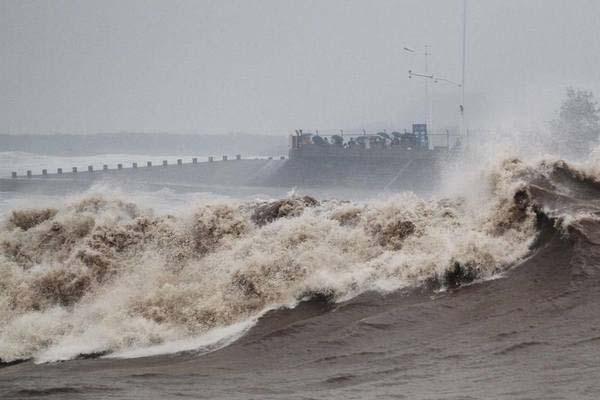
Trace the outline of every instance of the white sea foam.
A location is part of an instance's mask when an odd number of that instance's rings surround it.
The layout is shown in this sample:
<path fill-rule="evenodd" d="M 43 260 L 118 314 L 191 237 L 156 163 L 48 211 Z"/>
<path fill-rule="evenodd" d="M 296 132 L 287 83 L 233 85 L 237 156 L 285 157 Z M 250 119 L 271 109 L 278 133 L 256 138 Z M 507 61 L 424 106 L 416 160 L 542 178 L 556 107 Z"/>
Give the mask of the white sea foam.
<path fill-rule="evenodd" d="M 365 202 L 325 201 L 315 205 L 298 197 L 265 206 L 257 202 L 215 198 L 196 198 L 192 205 L 155 212 L 132 203 L 126 192 L 98 195 L 98 191 L 69 199 L 69 204 L 49 210 L 25 210 L 7 215 L 0 235 L 0 358 L 4 361 L 29 358 L 42 362 L 71 359 L 81 354 L 108 353 L 108 357 L 138 357 L 191 350 L 208 351 L 222 347 L 245 333 L 266 309 L 293 305 L 305 297 L 320 293 L 338 302 L 369 290 L 386 292 L 435 280 L 442 282 L 446 273 L 459 266 L 484 279 L 496 275 L 527 255 L 536 234 L 534 212 L 515 203 L 515 194 L 521 190 L 532 167 L 519 162 L 507 161 L 485 176 L 486 197 L 425 200 L 409 193 Z M 146 204 L 141 196 L 134 203 Z"/>
<path fill-rule="evenodd" d="M 164 343 L 152 346 L 131 349 L 105 355 L 104 358 L 136 358 L 193 351 L 199 354 L 205 354 L 209 352 L 215 351 L 226 346 L 235 341 L 245 334 L 256 322 L 257 318 L 250 318 L 250 319 L 227 326 L 212 329 L 197 337 L 188 338 Z"/>

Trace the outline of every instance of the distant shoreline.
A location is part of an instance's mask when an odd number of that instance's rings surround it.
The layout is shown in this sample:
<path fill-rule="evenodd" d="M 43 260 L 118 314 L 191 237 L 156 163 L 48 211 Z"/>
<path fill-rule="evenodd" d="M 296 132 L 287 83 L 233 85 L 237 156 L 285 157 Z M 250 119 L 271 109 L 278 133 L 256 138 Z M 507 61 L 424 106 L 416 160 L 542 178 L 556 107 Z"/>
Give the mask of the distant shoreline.
<path fill-rule="evenodd" d="M 19 151 L 31 153 L 62 156 L 83 155 L 93 155 L 119 153 L 158 155 L 168 153 L 184 155 L 254 154 L 259 155 L 286 154 L 288 142 L 287 135 L 231 134 L 220 135 L 152 133 L 100 133 L 98 134 L 27 134 L 22 135 L 0 134 L 0 150 L 5 151 Z"/>

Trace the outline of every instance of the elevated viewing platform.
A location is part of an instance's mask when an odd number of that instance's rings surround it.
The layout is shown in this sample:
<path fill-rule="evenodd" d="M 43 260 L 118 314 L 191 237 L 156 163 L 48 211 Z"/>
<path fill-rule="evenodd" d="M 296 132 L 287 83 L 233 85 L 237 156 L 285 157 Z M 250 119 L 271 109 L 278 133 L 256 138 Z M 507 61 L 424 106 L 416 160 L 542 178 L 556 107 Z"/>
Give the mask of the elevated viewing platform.
<path fill-rule="evenodd" d="M 217 186 L 314 187 L 354 187 L 372 190 L 427 190 L 437 186 L 443 162 L 448 160 L 461 149 L 460 138 L 447 132 L 443 134 L 429 135 L 425 125 L 415 124 L 411 132 L 406 132 L 346 133 L 328 135 L 298 131 L 290 137 L 288 157 L 244 158 L 240 155 L 202 158 L 178 159 L 173 163 L 163 160 L 158 163 L 147 162 L 140 164 L 133 162 L 124 162 L 113 165 L 92 165 L 82 168 L 66 166 L 53 170 L 45 169 L 38 171 L 12 172 L 12 177 L 0 178 L 0 191 L 36 190 L 58 192 L 70 190 L 81 190 L 99 182 L 111 182 L 122 186 L 139 185 L 157 187 L 175 186 L 202 189 L 207 186 Z"/>
<path fill-rule="evenodd" d="M 460 147 L 461 143 L 459 135 L 447 132 L 432 134 L 428 133 L 426 125 L 422 124 L 414 124 L 411 132 L 402 132 L 394 131 L 388 134 L 385 130 L 374 133 L 368 133 L 364 130 L 358 133 L 346 133 L 342 130 L 334 134 L 313 133 L 296 130 L 295 135 L 290 135 L 290 159 L 313 158 L 339 158 L 362 159 L 368 158 L 377 159 L 403 159 L 412 158 L 417 159 L 436 158 Z"/>
<path fill-rule="evenodd" d="M 279 179 L 278 183 L 289 182 L 296 182 L 300 185 L 311 186 L 328 186 L 333 185 L 376 189 L 413 190 L 428 189 L 434 186 L 439 178 L 441 165 L 459 151 L 461 145 L 460 136 L 448 133 L 429 135 L 425 124 L 414 124 L 411 132 L 391 132 L 381 131 L 374 133 L 361 132 L 357 133 L 341 132 L 327 135 L 317 132 L 311 133 L 298 130 L 290 138 L 289 160 L 284 168 L 272 179 Z"/>

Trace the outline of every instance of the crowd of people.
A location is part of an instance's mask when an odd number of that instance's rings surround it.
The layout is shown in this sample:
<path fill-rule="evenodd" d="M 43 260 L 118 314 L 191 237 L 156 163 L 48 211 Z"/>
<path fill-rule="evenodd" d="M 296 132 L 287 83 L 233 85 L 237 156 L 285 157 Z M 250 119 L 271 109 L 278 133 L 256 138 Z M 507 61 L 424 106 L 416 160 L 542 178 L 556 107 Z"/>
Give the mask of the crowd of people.
<path fill-rule="evenodd" d="M 428 148 L 428 139 L 427 134 L 418 134 L 411 132 L 392 132 L 390 135 L 385 132 L 380 132 L 374 135 L 355 136 L 345 137 L 340 135 L 324 136 L 317 134 L 309 136 L 312 144 L 323 146 L 337 146 L 345 148 L 380 148 L 393 147 L 397 146 L 404 149 L 411 149 Z"/>

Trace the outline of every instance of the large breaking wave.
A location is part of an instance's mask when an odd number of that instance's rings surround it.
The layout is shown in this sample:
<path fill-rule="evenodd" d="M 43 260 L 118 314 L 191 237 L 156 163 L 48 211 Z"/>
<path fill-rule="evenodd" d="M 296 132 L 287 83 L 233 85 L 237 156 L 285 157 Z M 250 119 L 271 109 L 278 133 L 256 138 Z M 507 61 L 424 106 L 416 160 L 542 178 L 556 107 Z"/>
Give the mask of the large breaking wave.
<path fill-rule="evenodd" d="M 222 346 L 240 336 L 267 310 L 283 306 L 292 307 L 304 299 L 317 296 L 338 302 L 371 290 L 384 292 L 423 285 L 437 289 L 496 276 L 529 255 L 539 233 L 540 216 L 550 216 L 571 225 L 585 209 L 565 209 L 567 202 L 558 202 L 557 196 L 568 197 L 578 184 L 592 191 L 598 186 L 592 172 L 584 172 L 557 160 L 528 164 L 509 158 L 481 179 L 485 190 L 474 196 L 467 195 L 448 199 L 424 200 L 410 194 L 366 202 L 318 201 L 308 197 L 294 197 L 272 202 L 213 202 L 173 215 L 160 215 L 122 199 L 91 196 L 58 208 L 15 210 L 6 217 L 0 232 L 0 360 L 6 362 L 33 358 L 38 361 L 62 360 L 90 354 L 107 354 L 126 357 Z"/>

